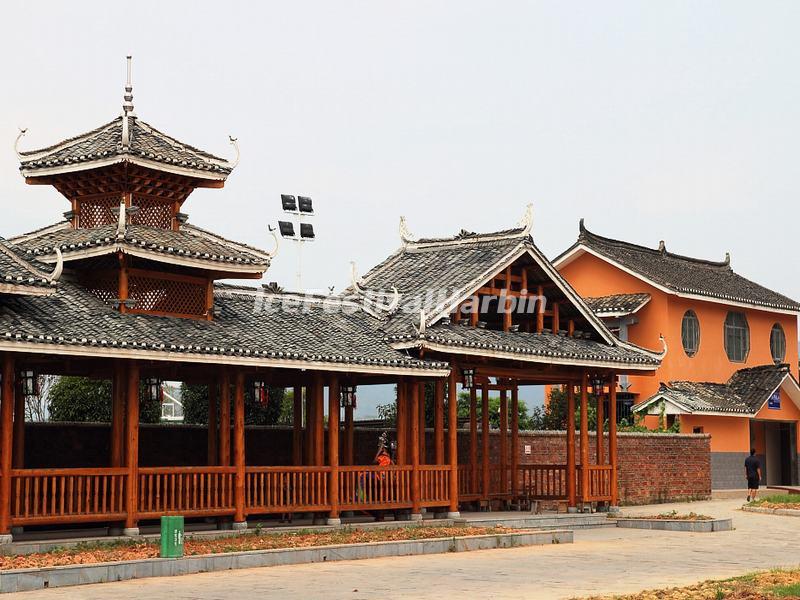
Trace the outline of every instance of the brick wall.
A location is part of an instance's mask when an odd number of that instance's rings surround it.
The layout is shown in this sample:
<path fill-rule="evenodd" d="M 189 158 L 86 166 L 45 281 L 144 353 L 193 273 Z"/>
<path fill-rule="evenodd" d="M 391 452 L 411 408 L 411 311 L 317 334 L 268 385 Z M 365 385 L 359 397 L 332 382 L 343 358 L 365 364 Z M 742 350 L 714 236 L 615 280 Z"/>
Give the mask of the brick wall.
<path fill-rule="evenodd" d="M 620 502 L 627 504 L 639 504 L 688 498 L 709 497 L 711 489 L 710 435 L 620 433 L 618 437 L 619 477 Z M 110 429 L 107 424 L 27 423 L 26 428 L 26 468 L 104 467 L 108 465 Z M 140 465 L 145 466 L 189 466 L 206 464 L 206 430 L 204 426 L 180 425 L 142 425 L 140 431 Z M 291 465 L 292 432 L 289 428 L 266 427 L 248 427 L 246 431 L 246 453 L 248 465 Z M 564 432 L 520 432 L 519 464 L 564 464 L 566 460 L 566 436 Z M 380 429 L 355 429 L 355 460 L 357 464 L 370 464 L 373 460 Z M 469 458 L 469 434 L 465 431 L 459 431 L 459 462 L 467 465 Z M 499 431 L 491 433 L 492 462 L 496 464 L 499 453 Z M 433 461 L 433 433 L 428 429 L 426 441 L 428 460 Z M 590 433 L 590 462 L 595 462 L 595 435 Z M 580 457 L 579 440 L 576 440 L 576 456 Z M 607 458 L 608 438 L 606 434 L 604 446 Z M 525 453 L 525 446 L 530 446 L 530 454 Z"/>

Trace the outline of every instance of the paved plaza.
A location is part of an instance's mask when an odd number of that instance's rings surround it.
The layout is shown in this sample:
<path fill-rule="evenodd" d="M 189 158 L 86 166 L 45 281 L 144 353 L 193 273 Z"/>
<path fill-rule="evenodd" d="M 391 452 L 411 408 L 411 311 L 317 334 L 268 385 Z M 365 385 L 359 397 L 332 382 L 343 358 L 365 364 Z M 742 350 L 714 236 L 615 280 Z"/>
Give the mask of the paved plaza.
<path fill-rule="evenodd" d="M 20 599 L 161 599 L 193 599 L 258 598 L 305 599 L 428 598 L 438 600 L 446 598 L 565 598 L 590 594 L 632 592 L 647 588 L 685 585 L 711 578 L 724 578 L 755 570 L 800 564 L 800 518 L 753 514 L 738 510 L 743 500 L 730 499 L 684 504 L 673 504 L 625 509 L 625 514 L 652 514 L 674 509 L 683 512 L 693 511 L 718 517 L 734 517 L 734 532 L 699 534 L 608 528 L 575 531 L 575 544 L 428 556 L 388 558 L 337 563 L 276 567 L 143 580 L 17 594 Z"/>

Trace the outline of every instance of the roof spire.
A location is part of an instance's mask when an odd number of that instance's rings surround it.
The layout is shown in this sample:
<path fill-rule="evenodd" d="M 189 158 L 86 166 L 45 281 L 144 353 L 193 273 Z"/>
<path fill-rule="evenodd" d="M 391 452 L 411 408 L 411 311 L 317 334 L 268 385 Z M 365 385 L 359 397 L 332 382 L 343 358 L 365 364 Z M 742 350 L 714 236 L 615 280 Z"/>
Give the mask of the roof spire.
<path fill-rule="evenodd" d="M 126 56 L 127 62 L 127 80 L 125 88 L 123 107 L 123 115 L 127 116 L 128 115 L 135 116 L 133 102 L 131 75 L 131 71 L 132 55 Z"/>

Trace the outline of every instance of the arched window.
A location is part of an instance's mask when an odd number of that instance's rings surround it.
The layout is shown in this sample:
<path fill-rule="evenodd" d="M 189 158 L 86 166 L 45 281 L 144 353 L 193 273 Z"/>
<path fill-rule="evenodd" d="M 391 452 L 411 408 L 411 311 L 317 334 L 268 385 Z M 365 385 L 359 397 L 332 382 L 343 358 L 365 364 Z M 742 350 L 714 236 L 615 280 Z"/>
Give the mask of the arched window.
<path fill-rule="evenodd" d="M 779 323 L 775 323 L 772 328 L 770 336 L 770 347 L 771 355 L 776 364 L 784 361 L 786 353 L 786 340 L 785 333 L 782 327 Z"/>
<path fill-rule="evenodd" d="M 749 354 L 750 344 L 749 327 L 746 316 L 742 313 L 738 312 L 729 312 L 725 320 L 724 327 L 724 342 L 725 350 L 729 359 L 734 362 L 744 362 Z"/>
<path fill-rule="evenodd" d="M 699 348 L 700 334 L 700 329 L 698 317 L 693 310 L 687 310 L 683 317 L 681 327 L 681 335 L 683 348 L 688 357 L 692 357 L 696 354 Z"/>

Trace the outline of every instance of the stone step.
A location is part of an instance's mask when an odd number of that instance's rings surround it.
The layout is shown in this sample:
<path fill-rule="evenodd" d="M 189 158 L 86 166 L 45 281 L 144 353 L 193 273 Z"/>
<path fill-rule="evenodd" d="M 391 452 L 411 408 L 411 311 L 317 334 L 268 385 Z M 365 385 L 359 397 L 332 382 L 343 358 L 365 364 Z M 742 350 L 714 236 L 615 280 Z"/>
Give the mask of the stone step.
<path fill-rule="evenodd" d="M 592 514 L 576 514 L 526 515 L 495 517 L 487 516 L 467 518 L 467 522 L 470 526 L 485 527 L 502 526 L 512 528 L 522 528 L 545 529 L 554 527 L 571 529 L 584 528 L 616 527 L 616 520 L 608 519 L 604 513 L 596 513 Z"/>

